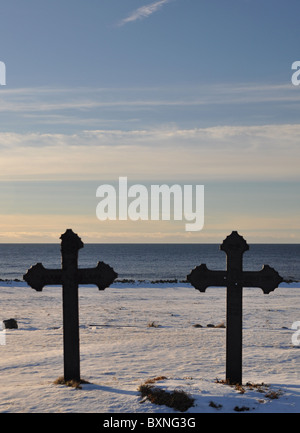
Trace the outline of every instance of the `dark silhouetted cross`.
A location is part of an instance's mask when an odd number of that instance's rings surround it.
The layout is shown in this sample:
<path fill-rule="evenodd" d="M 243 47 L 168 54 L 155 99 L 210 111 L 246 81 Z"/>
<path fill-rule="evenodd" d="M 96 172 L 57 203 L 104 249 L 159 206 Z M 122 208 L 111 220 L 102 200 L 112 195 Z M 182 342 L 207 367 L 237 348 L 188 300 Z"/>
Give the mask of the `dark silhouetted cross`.
<path fill-rule="evenodd" d="M 206 288 L 210 286 L 227 286 L 227 292 L 226 334 L 226 381 L 230 384 L 242 384 L 242 287 L 260 287 L 266 295 L 277 288 L 282 281 L 281 277 L 274 269 L 267 265 L 263 266 L 262 270 L 254 272 L 250 271 L 243 271 L 243 253 L 249 249 L 249 247 L 244 238 L 234 231 L 223 242 L 219 248 L 227 254 L 227 271 L 215 271 L 209 270 L 205 264 L 198 266 L 187 276 L 187 280 L 197 289 L 201 292 L 205 292 Z"/>
<path fill-rule="evenodd" d="M 61 243 L 62 269 L 47 269 L 40 263 L 38 263 L 27 271 L 23 278 L 31 287 L 37 291 L 42 291 L 43 287 L 47 285 L 62 285 L 63 289 L 63 331 L 64 353 L 64 379 L 66 382 L 70 380 L 80 382 L 79 329 L 78 296 L 78 284 L 90 284 L 97 285 L 99 290 L 103 290 L 114 282 L 117 275 L 111 267 L 103 262 L 99 262 L 95 268 L 82 269 L 78 269 L 78 252 L 84 245 L 80 238 L 70 228 L 60 237 Z"/>

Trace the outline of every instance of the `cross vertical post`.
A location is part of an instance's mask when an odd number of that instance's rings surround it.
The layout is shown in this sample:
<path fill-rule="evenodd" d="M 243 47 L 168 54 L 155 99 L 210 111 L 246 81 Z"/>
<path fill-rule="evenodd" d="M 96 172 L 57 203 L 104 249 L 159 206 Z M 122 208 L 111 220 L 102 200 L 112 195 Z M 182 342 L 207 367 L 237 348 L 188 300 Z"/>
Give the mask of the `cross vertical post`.
<path fill-rule="evenodd" d="M 266 295 L 274 290 L 282 281 L 282 277 L 274 269 L 265 264 L 260 271 L 243 271 L 243 253 L 249 249 L 249 247 L 245 240 L 234 230 L 223 242 L 219 247 L 227 254 L 227 267 L 226 271 L 210 271 L 204 263 L 192 270 L 187 279 L 193 286 L 201 292 L 205 292 L 206 288 L 210 286 L 220 287 L 227 286 L 226 332 L 226 381 L 230 384 L 242 384 L 242 312 L 243 308 L 242 303 L 243 287 L 260 287 Z"/>
<path fill-rule="evenodd" d="M 79 249 L 83 248 L 83 244 L 78 236 L 71 231 L 68 231 L 61 236 L 61 246 L 63 281 L 62 297 L 63 299 L 63 335 L 64 357 L 64 377 L 65 381 L 73 380 L 80 381 L 80 360 L 79 337 L 79 317 L 78 294 L 77 269 L 78 267 L 78 253 Z"/>
<path fill-rule="evenodd" d="M 243 238 L 237 238 L 238 242 L 232 243 L 233 240 L 226 238 L 220 247 L 226 254 L 227 258 L 227 295 L 226 318 L 226 380 L 232 383 L 242 384 L 242 332 L 243 320 L 242 316 L 243 306 L 243 297 L 242 295 L 243 289 L 242 285 L 238 282 L 243 271 L 243 253 L 249 249 L 249 247 Z"/>
<path fill-rule="evenodd" d="M 78 269 L 78 252 L 84 245 L 80 238 L 69 228 L 65 233 L 61 235 L 61 245 L 62 269 L 46 269 L 40 262 L 31 267 L 23 277 L 27 284 L 37 291 L 41 291 L 45 285 L 62 285 L 63 313 L 63 337 L 64 359 L 64 378 L 65 382 L 72 380 L 80 383 L 80 362 L 79 339 L 79 318 L 78 295 L 78 288 L 79 284 L 93 284 L 98 286 L 99 290 L 103 290 L 111 285 L 118 275 L 110 266 L 100 261 L 95 268 Z"/>

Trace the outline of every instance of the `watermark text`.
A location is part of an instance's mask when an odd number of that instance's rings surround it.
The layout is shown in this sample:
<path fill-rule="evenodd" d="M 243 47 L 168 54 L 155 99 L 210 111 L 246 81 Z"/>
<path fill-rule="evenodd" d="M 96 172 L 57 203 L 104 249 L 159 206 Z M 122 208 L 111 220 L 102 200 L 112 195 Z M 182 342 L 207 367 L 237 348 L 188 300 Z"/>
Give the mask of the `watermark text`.
<path fill-rule="evenodd" d="M 295 330 L 297 331 L 292 334 L 292 344 L 295 346 L 300 346 L 300 321 L 295 321 L 292 325 L 291 329 Z"/>
<path fill-rule="evenodd" d="M 0 321 L 0 345 L 6 345 L 6 334 L 5 327 L 3 330 L 3 321 Z"/>
<path fill-rule="evenodd" d="M 296 70 L 297 71 L 293 73 L 291 79 L 293 85 L 295 86 L 299 86 L 300 84 L 300 61 L 294 61 L 291 68 L 292 70 Z"/>
<path fill-rule="evenodd" d="M 6 85 L 6 66 L 4 62 L 0 61 L 0 85 L 2 86 Z"/>
<path fill-rule="evenodd" d="M 134 221 L 143 220 L 143 221 L 150 220 L 155 221 L 160 220 L 171 221 L 169 220 L 179 221 L 186 220 L 185 231 L 201 231 L 204 225 L 204 185 L 182 185 L 177 184 L 170 186 L 165 184 L 161 185 L 151 185 L 148 187 L 141 184 L 135 184 L 129 187 L 127 177 L 119 177 L 118 190 L 112 185 L 106 184 L 98 186 L 95 196 L 101 199 L 96 208 L 96 214 L 98 219 L 102 221 L 109 220 L 130 220 Z"/>

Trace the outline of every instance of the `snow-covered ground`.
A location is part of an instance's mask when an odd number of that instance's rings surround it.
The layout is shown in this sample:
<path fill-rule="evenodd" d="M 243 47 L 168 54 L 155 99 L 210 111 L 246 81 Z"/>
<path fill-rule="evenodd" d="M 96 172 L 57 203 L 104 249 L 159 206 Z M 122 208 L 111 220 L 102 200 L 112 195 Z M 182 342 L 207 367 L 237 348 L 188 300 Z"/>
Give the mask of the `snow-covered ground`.
<path fill-rule="evenodd" d="M 137 388 L 148 379 L 166 376 L 155 384 L 165 390 L 179 389 L 188 392 L 195 400 L 194 405 L 186 413 L 221 412 L 235 412 L 236 408 L 246 408 L 248 412 L 300 412 L 300 346 L 292 344 L 292 336 L 297 339 L 297 331 L 291 327 L 293 323 L 300 320 L 299 302 L 300 294 L 300 284 L 283 285 L 267 296 L 259 289 L 244 289 L 243 370 L 243 382 L 264 383 L 269 385 L 268 391 L 280 397 L 273 399 L 255 390 L 246 389 L 243 394 L 232 387 L 215 382 L 225 378 L 225 328 L 206 327 L 210 324 L 217 325 L 225 321 L 226 299 L 226 288 L 208 288 L 206 293 L 201 293 L 188 285 L 156 285 L 144 283 L 137 285 L 116 283 L 104 291 L 99 292 L 95 286 L 80 287 L 80 331 L 81 377 L 91 382 L 78 389 L 53 384 L 54 380 L 63 375 L 62 328 L 62 310 L 61 287 L 46 286 L 42 292 L 36 292 L 23 283 L 7 283 L 1 282 L 1 320 L 15 318 L 19 328 L 1 332 L 0 359 L 0 412 L 30 412 L 175 413 L 174 409 L 154 405 L 147 400 L 143 402 Z"/>

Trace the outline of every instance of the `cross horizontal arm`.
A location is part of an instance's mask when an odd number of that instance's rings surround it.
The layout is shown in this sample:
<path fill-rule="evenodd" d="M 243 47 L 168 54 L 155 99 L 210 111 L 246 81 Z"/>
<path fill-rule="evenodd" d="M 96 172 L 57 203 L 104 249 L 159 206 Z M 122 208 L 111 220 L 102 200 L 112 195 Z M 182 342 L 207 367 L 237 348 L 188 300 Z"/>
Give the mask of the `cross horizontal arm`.
<path fill-rule="evenodd" d="M 227 271 L 215 271 L 209 270 L 205 264 L 201 264 L 201 265 L 194 268 L 191 273 L 187 276 L 187 280 L 198 290 L 204 293 L 207 287 L 212 286 L 222 287 L 227 285 L 226 281 Z"/>
<path fill-rule="evenodd" d="M 283 279 L 276 270 L 271 267 L 265 264 L 260 271 L 244 271 L 242 275 L 242 279 L 241 284 L 244 287 L 258 287 L 263 290 L 264 294 L 268 294 L 272 291 L 274 291 L 283 280 Z"/>
<path fill-rule="evenodd" d="M 58 269 L 59 270 L 53 269 L 46 269 L 41 263 L 37 263 L 37 264 L 31 267 L 23 277 L 27 284 L 37 291 L 41 291 L 45 285 L 58 285 L 62 284 L 62 271 Z"/>
<path fill-rule="evenodd" d="M 113 269 L 113 268 L 103 262 L 98 262 L 96 268 L 78 269 L 78 284 L 93 284 L 98 286 L 99 290 L 103 290 L 109 286 L 119 276 Z"/>

